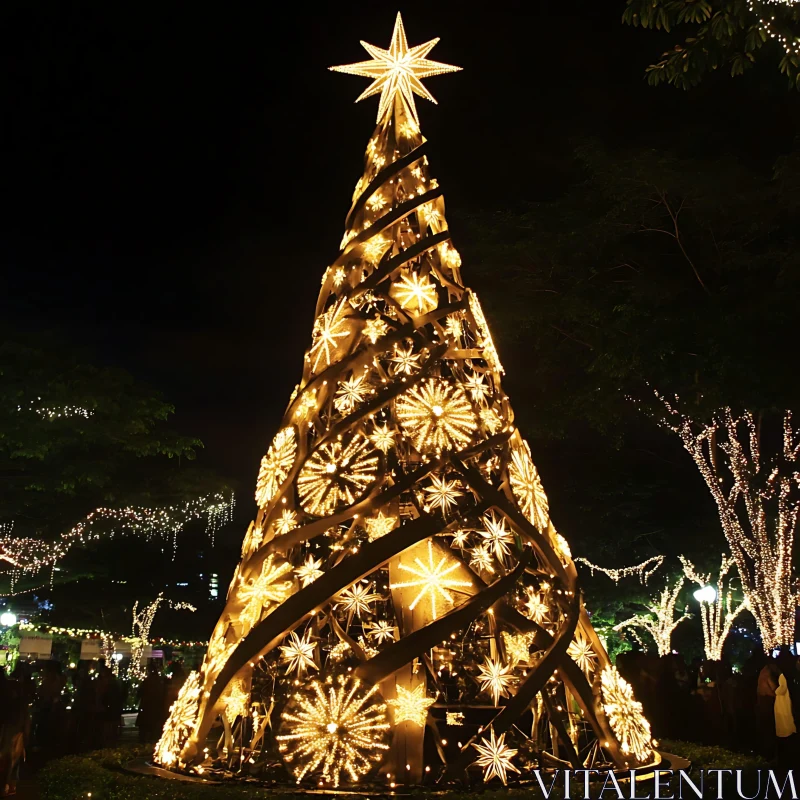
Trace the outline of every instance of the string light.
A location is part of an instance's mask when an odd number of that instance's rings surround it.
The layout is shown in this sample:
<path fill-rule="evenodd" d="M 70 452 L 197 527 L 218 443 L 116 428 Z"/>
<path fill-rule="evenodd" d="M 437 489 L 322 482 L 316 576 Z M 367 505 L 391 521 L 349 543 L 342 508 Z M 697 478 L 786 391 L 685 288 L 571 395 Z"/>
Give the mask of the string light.
<path fill-rule="evenodd" d="M 679 436 L 684 447 L 692 457 L 716 503 L 723 531 L 738 569 L 744 592 L 761 634 L 763 649 L 768 653 L 781 646 L 793 646 L 797 600 L 793 555 L 798 515 L 800 511 L 800 470 L 796 467 L 800 454 L 800 436 L 794 431 L 791 411 L 784 412 L 782 448 L 778 457 L 764 458 L 754 416 L 749 410 L 736 417 L 729 407 L 717 412 L 709 423 L 700 423 L 680 413 L 674 403 L 655 392 L 667 412 L 663 425 Z"/>
<path fill-rule="evenodd" d="M 368 773 L 381 759 L 388 746 L 383 740 L 390 727 L 386 717 L 386 706 L 375 699 L 377 687 L 366 689 L 356 678 L 340 675 L 325 682 L 313 681 L 308 690 L 295 693 L 287 710 L 283 712 L 281 730 L 286 732 L 276 736 L 280 751 L 299 784 L 309 774 L 319 775 L 321 784 L 338 788 L 344 772 L 354 783 Z"/>
<path fill-rule="evenodd" d="M 476 766 L 485 767 L 483 782 L 488 782 L 494 777 L 499 778 L 505 786 L 509 770 L 519 774 L 520 770 L 512 764 L 512 758 L 517 755 L 518 750 L 508 747 L 505 743 L 505 733 L 495 738 L 494 729 L 490 729 L 490 739 L 482 737 L 480 743 L 472 743 L 479 754 L 479 758 L 474 762 Z"/>
<path fill-rule="evenodd" d="M 662 555 L 658 555 L 647 559 L 641 563 L 628 567 L 618 568 L 620 569 L 601 567 L 584 558 L 580 557 L 575 559 L 576 563 L 581 563 L 587 566 L 593 577 L 595 572 L 599 572 L 605 575 L 617 583 L 624 578 L 635 575 L 639 578 L 640 583 L 646 585 L 649 579 L 658 569 L 663 563 L 666 557 Z"/>
<path fill-rule="evenodd" d="M 717 579 L 717 588 L 713 591 L 713 599 L 705 598 L 700 601 L 700 611 L 704 640 L 705 656 L 707 660 L 721 661 L 725 641 L 736 618 L 743 611 L 749 606 L 746 597 L 740 604 L 734 604 L 732 591 L 728 583 L 728 574 L 735 565 L 732 560 L 723 553 Z M 699 574 L 693 564 L 683 556 L 679 556 L 687 578 L 702 588 L 709 587 L 710 574 Z"/>
<path fill-rule="evenodd" d="M 397 697 L 386 702 L 394 709 L 394 720 L 395 724 L 405 721 L 409 721 L 420 727 L 424 727 L 428 714 L 428 709 L 435 702 L 435 698 L 426 697 L 424 683 L 420 683 L 411 692 L 402 686 L 397 686 Z"/>
<path fill-rule="evenodd" d="M 775 25 L 776 21 L 773 11 L 775 7 L 794 8 L 799 4 L 800 0 L 748 0 L 748 9 L 757 17 L 759 26 L 769 37 L 778 41 L 788 56 L 800 56 L 800 39 L 797 35 L 784 33 Z M 797 22 L 796 18 L 792 21 Z"/>

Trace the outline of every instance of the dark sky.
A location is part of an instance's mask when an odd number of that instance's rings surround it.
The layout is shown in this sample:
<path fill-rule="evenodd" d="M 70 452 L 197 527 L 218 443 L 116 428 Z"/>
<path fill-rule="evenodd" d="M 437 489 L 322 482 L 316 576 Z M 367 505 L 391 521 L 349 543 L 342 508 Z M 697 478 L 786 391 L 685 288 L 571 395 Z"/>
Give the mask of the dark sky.
<path fill-rule="evenodd" d="M 176 425 L 206 442 L 203 463 L 242 483 L 244 501 L 297 378 L 309 337 L 320 276 L 337 251 L 349 200 L 374 123 L 377 99 L 353 105 L 366 80 L 327 72 L 327 66 L 365 59 L 359 39 L 387 47 L 398 6 L 412 45 L 440 35 L 431 58 L 465 67 L 459 74 L 429 79 L 439 107 L 418 100 L 423 131 L 432 143 L 431 164 L 452 210 L 497 209 L 558 195 L 570 179 L 571 140 L 593 135 L 612 147 L 622 142 L 700 152 L 728 151 L 745 158 L 770 158 L 795 135 L 797 97 L 764 70 L 737 83 L 723 76 L 690 93 L 647 86 L 642 75 L 671 37 L 621 26 L 622 2 L 441 2 L 281 4 L 279 17 L 274 3 L 31 3 L 6 1 L 0 12 L 2 75 L 2 178 L 7 205 L 0 223 L 0 311 L 6 321 L 30 329 L 48 329 L 92 350 L 96 361 L 124 367 L 162 391 L 178 407 Z M 513 388 L 514 363 L 506 365 Z"/>

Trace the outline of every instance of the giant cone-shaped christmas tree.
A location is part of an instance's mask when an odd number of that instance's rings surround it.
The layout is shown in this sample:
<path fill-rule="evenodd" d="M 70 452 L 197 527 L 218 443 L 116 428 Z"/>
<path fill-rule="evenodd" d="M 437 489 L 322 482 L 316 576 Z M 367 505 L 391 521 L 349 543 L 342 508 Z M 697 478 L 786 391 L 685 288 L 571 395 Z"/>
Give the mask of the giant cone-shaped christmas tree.
<path fill-rule="evenodd" d="M 329 787 L 373 779 L 394 784 L 476 777 L 503 782 L 534 767 L 633 767 L 654 760 L 648 726 L 627 685 L 613 668 L 584 611 L 567 542 L 553 527 L 543 486 L 501 384 L 502 367 L 477 296 L 461 281 L 461 260 L 447 228 L 442 190 L 431 174 L 412 94 L 434 100 L 419 79 L 458 69 L 426 59 L 436 40 L 409 49 L 399 14 L 389 50 L 363 44 L 373 60 L 333 69 L 374 79 L 361 98 L 381 94 L 377 127 L 367 146 L 364 172 L 355 189 L 340 251 L 324 275 L 301 382 L 292 394 L 282 424 L 261 464 L 256 493 L 259 513 L 246 534 L 242 555 L 200 673 L 191 673 L 171 711 L 155 760 L 166 766 L 203 771 L 222 761 L 238 769 L 283 762 L 293 780 Z"/>

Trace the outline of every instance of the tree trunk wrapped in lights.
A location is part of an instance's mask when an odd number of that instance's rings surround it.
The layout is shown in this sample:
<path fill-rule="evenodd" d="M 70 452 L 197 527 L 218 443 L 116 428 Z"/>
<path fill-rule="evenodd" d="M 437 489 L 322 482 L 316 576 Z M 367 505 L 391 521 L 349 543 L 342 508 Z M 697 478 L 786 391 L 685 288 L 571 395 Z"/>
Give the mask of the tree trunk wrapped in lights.
<path fill-rule="evenodd" d="M 741 612 L 748 608 L 747 598 L 735 604 L 728 574 L 735 565 L 732 559 L 722 554 L 716 589 L 710 585 L 711 574 L 699 574 L 693 564 L 683 556 L 679 556 L 687 578 L 698 585 L 701 589 L 694 594 L 700 605 L 700 611 L 703 630 L 705 655 L 708 660 L 721 661 L 725 641 L 735 620 Z"/>
<path fill-rule="evenodd" d="M 636 766 L 655 758 L 641 710 L 613 670 L 581 604 L 575 570 L 566 541 L 553 527 L 541 482 L 501 384 L 502 367 L 478 299 L 462 282 L 459 255 L 449 238 L 441 189 L 431 174 L 411 92 L 432 99 L 418 79 L 455 69 L 426 59 L 435 41 L 408 49 L 399 14 L 389 51 L 365 45 L 373 61 L 336 69 L 375 79 L 363 96 L 382 93 L 377 127 L 368 145 L 364 173 L 357 185 L 339 254 L 325 272 L 301 382 L 293 393 L 279 431 L 262 462 L 257 487 L 258 516 L 248 530 L 223 613 L 213 633 L 205 662 L 167 724 L 157 758 L 162 764 L 204 771 L 216 762 L 208 737 L 217 720 L 230 724 L 229 686 L 251 686 L 250 707 L 239 712 L 223 740 L 240 744 L 228 764 L 257 766 L 279 755 L 296 782 L 335 787 L 371 778 L 387 785 L 464 777 L 465 771 L 503 781 L 525 766 Z M 190 731 L 185 724 L 189 711 L 196 717 Z"/>
<path fill-rule="evenodd" d="M 747 410 L 737 417 L 730 408 L 723 409 L 706 425 L 680 413 L 676 405 L 655 392 L 668 413 L 664 425 L 677 434 L 695 462 L 717 506 L 722 527 L 738 570 L 749 608 L 757 622 L 765 652 L 795 643 L 796 611 L 798 602 L 794 561 L 794 544 L 800 507 L 800 436 L 795 432 L 790 411 L 784 413 L 782 446 L 772 459 L 762 455 L 760 436 L 753 413 Z"/>

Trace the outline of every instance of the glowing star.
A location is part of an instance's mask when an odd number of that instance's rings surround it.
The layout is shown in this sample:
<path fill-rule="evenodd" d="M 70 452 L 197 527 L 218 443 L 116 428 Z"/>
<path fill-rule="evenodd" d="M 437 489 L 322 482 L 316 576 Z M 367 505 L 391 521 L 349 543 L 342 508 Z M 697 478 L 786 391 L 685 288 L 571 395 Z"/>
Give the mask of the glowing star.
<path fill-rule="evenodd" d="M 463 333 L 463 323 L 459 317 L 451 314 L 446 319 L 445 331 L 447 335 L 455 339 L 459 338 Z"/>
<path fill-rule="evenodd" d="M 646 761 L 652 754 L 650 725 L 643 715 L 641 703 L 635 701 L 631 686 L 622 677 L 615 667 L 608 665 L 601 674 L 602 703 L 610 725 L 619 742 L 623 753 L 632 754 L 640 761 Z"/>
<path fill-rule="evenodd" d="M 555 533 L 553 541 L 555 551 L 563 562 L 568 563 L 571 559 L 571 551 L 568 543 L 564 536 L 559 533 Z"/>
<path fill-rule="evenodd" d="M 444 514 L 448 511 L 451 505 L 453 506 L 457 505 L 457 498 L 463 496 L 463 492 L 459 490 L 459 484 L 455 481 L 448 481 L 445 476 L 431 475 L 431 485 L 423 489 L 428 496 L 427 501 L 432 508 L 441 508 Z"/>
<path fill-rule="evenodd" d="M 581 636 L 577 636 L 570 644 L 566 653 L 587 675 L 593 671 L 595 663 L 596 655 L 591 646 L 590 642 Z"/>
<path fill-rule="evenodd" d="M 492 556 L 488 549 L 487 545 L 484 544 L 479 546 L 474 547 L 470 556 L 470 566 L 479 571 L 486 571 L 492 573 L 494 572 L 494 564 Z"/>
<path fill-rule="evenodd" d="M 509 477 L 512 490 L 522 512 L 530 522 L 540 530 L 545 530 L 549 519 L 548 512 L 548 502 L 537 470 L 533 463 L 527 442 L 521 440 L 512 449 L 509 467 Z"/>
<path fill-rule="evenodd" d="M 225 716 L 229 724 L 233 725 L 237 718 L 249 715 L 250 697 L 250 692 L 246 687 L 245 681 L 241 678 L 233 681 L 220 699 L 224 705 L 225 711 Z"/>
<path fill-rule="evenodd" d="M 499 703 L 500 696 L 508 697 L 508 689 L 516 680 L 511 673 L 511 667 L 491 658 L 487 657 L 484 664 L 480 668 L 478 678 L 480 682 L 482 691 L 486 692 L 490 691 L 496 707 Z"/>
<path fill-rule="evenodd" d="M 255 497 L 259 507 L 264 508 L 275 495 L 279 487 L 287 476 L 294 462 L 297 447 L 294 428 L 290 427 L 281 430 L 275 437 L 267 453 L 262 459 L 259 472 Z"/>
<path fill-rule="evenodd" d="M 372 343 L 376 342 L 385 335 L 389 328 L 386 322 L 377 315 L 372 319 L 368 320 L 363 329 L 364 336 Z"/>
<path fill-rule="evenodd" d="M 388 359 L 394 365 L 393 372 L 395 375 L 402 374 L 410 375 L 419 369 L 421 354 L 413 352 L 413 344 L 410 344 L 405 348 L 398 344 L 394 348 L 394 355 Z"/>
<path fill-rule="evenodd" d="M 261 618 L 265 607 L 283 602 L 292 590 L 293 585 L 291 581 L 277 581 L 293 569 L 289 562 L 275 563 L 274 557 L 271 553 L 263 562 L 261 572 L 256 579 L 244 582 L 238 587 L 237 598 L 245 604 L 238 618 L 249 631 Z"/>
<path fill-rule="evenodd" d="M 460 255 L 456 249 L 448 242 L 443 242 L 439 247 L 440 257 L 443 264 L 452 270 L 458 269 L 462 263 Z"/>
<path fill-rule="evenodd" d="M 341 507 L 351 505 L 375 480 L 378 474 L 379 458 L 376 452 L 368 446 L 367 440 L 363 435 L 356 433 L 346 442 L 337 440 L 321 445 L 309 457 L 297 476 L 297 489 L 301 505 L 308 513 L 318 516 L 326 516 Z"/>
<path fill-rule="evenodd" d="M 335 395 L 334 404 L 337 410 L 341 413 L 345 414 L 353 410 L 362 403 L 371 392 L 371 386 L 366 372 L 359 375 L 353 375 L 348 379 L 340 383 Z"/>
<path fill-rule="evenodd" d="M 344 776 L 354 783 L 368 773 L 390 747 L 385 741 L 390 727 L 387 719 L 386 706 L 377 700 L 378 686 L 368 688 L 351 676 L 340 675 L 323 683 L 315 680 L 308 688 L 295 693 L 281 717 L 281 734 L 276 737 L 280 753 L 299 784 L 307 775 L 317 776 L 320 784 L 338 787 Z"/>
<path fill-rule="evenodd" d="M 511 533 L 507 528 L 505 518 L 496 514 L 493 510 L 483 516 L 482 521 L 484 529 L 477 532 L 485 540 L 485 544 L 493 550 L 495 556 L 502 562 L 504 556 L 509 555 L 511 551 L 509 544 L 513 542 L 513 537 Z"/>
<path fill-rule="evenodd" d="M 364 521 L 364 525 L 368 536 L 369 541 L 373 541 L 386 535 L 392 531 L 397 525 L 398 521 L 397 517 L 388 515 L 384 516 L 382 511 L 375 517 L 369 518 Z"/>
<path fill-rule="evenodd" d="M 442 556 L 439 561 L 435 562 L 431 543 L 428 539 L 428 559 L 426 564 L 418 557 L 414 558 L 415 567 L 401 562 L 398 569 L 411 573 L 417 579 L 390 585 L 393 590 L 403 588 L 418 588 L 419 592 L 409 607 L 412 612 L 422 599 L 429 598 L 431 605 L 431 614 L 433 619 L 437 619 L 437 599 L 448 605 L 453 605 L 455 599 L 449 590 L 473 585 L 468 581 L 459 581 L 448 576 L 461 566 L 457 561 L 448 561 L 446 556 Z"/>
<path fill-rule="evenodd" d="M 416 316 L 427 314 L 438 307 L 438 294 L 436 286 L 430 280 L 427 274 L 420 276 L 417 272 L 413 271 L 407 274 L 402 274 L 399 280 L 392 284 L 389 293 L 400 305 L 403 309 Z"/>
<path fill-rule="evenodd" d="M 463 384 L 474 401 L 480 402 L 489 394 L 489 388 L 484 380 L 484 376 L 478 373 L 474 373 L 466 377 Z"/>
<path fill-rule="evenodd" d="M 376 424 L 374 428 L 373 433 L 369 436 L 369 440 L 373 443 L 375 447 L 385 453 L 394 446 L 395 431 L 389 429 L 387 424 L 381 425 Z"/>
<path fill-rule="evenodd" d="M 154 752 L 154 758 L 156 762 L 166 767 L 176 765 L 179 760 L 180 753 L 193 730 L 197 721 L 201 691 L 200 676 L 199 672 L 191 671 L 179 692 L 176 700 L 170 708 L 168 718 Z"/>
<path fill-rule="evenodd" d="M 280 647 L 281 659 L 288 662 L 286 674 L 294 672 L 301 676 L 307 669 L 318 669 L 314 657 L 316 645 L 307 638 L 308 630 L 301 638 L 294 632 L 290 633 L 288 643 Z"/>
<path fill-rule="evenodd" d="M 298 403 L 295 413 L 295 417 L 301 420 L 307 419 L 311 411 L 315 410 L 317 405 L 317 393 L 315 388 L 310 391 L 305 392 Z"/>
<path fill-rule="evenodd" d="M 446 450 L 469 444 L 476 429 L 476 419 L 471 406 L 464 392 L 458 387 L 444 379 L 429 379 L 409 389 L 396 400 L 396 415 L 404 431 L 418 451 L 425 452 Z"/>
<path fill-rule="evenodd" d="M 526 615 L 535 622 L 542 623 L 549 614 L 549 607 L 544 601 L 540 592 L 529 585 L 526 589 L 527 599 L 525 603 L 525 607 Z"/>
<path fill-rule="evenodd" d="M 337 356 L 341 340 L 345 339 L 352 333 L 347 315 L 348 304 L 346 299 L 342 298 L 339 302 L 332 306 L 315 320 L 312 336 L 312 344 L 309 355 L 312 363 L 312 369 L 314 373 L 331 365 Z"/>
<path fill-rule="evenodd" d="M 367 201 L 367 205 L 369 209 L 374 211 L 378 211 L 387 205 L 387 201 L 388 202 L 384 196 L 380 194 L 375 194 Z"/>
<path fill-rule="evenodd" d="M 530 659 L 529 649 L 534 637 L 533 633 L 512 634 L 503 630 L 502 638 L 505 648 L 506 654 L 510 664 L 515 665 L 519 663 L 528 663 Z"/>
<path fill-rule="evenodd" d="M 380 99 L 377 122 L 390 115 L 396 102 L 400 103 L 418 126 L 419 122 L 413 97 L 414 94 L 436 103 L 434 98 L 420 81 L 425 78 L 458 71 L 462 68 L 426 59 L 426 57 L 438 42 L 437 38 L 409 49 L 401 16 L 398 12 L 389 49 L 385 50 L 362 41 L 362 45 L 373 60 L 329 68 L 334 71 L 371 78 L 373 81 L 356 100 L 357 102 L 380 93 Z"/>
<path fill-rule="evenodd" d="M 322 560 L 315 560 L 312 555 L 308 555 L 304 563 L 299 567 L 295 569 L 295 574 L 300 581 L 303 588 L 311 584 L 318 578 L 324 574 L 321 568 L 323 563 Z"/>
<path fill-rule="evenodd" d="M 435 702 L 435 698 L 427 697 L 425 693 L 425 683 L 420 683 L 411 692 L 401 686 L 397 686 L 397 698 L 388 700 L 387 704 L 394 709 L 394 720 L 395 724 L 405 721 L 409 721 L 422 728 L 426 723 L 429 707 Z"/>
<path fill-rule="evenodd" d="M 364 257 L 370 264 L 375 265 L 380 261 L 383 255 L 391 243 L 381 235 L 369 238 L 362 248 L 362 252 Z"/>
<path fill-rule="evenodd" d="M 372 590 L 374 586 L 374 583 L 364 584 L 359 582 L 353 585 L 339 594 L 337 600 L 339 601 L 337 605 L 341 607 L 350 614 L 355 614 L 360 620 L 362 613 L 369 613 L 371 610 L 370 606 L 377 600 L 382 599 L 380 595 Z"/>
<path fill-rule="evenodd" d="M 282 535 L 297 527 L 297 513 L 288 509 L 283 509 L 280 516 L 273 524 L 274 529 L 276 534 Z"/>
<path fill-rule="evenodd" d="M 459 529 L 453 532 L 453 537 L 451 542 L 451 546 L 463 549 L 468 546 L 471 531 L 467 529 Z"/>
<path fill-rule="evenodd" d="M 502 374 L 504 370 L 501 364 L 479 301 L 476 295 L 468 290 L 468 297 L 470 309 L 477 328 L 480 339 L 480 344 L 483 350 L 484 358 L 491 369 Z"/>
<path fill-rule="evenodd" d="M 497 414 L 492 408 L 482 408 L 479 413 L 479 417 L 488 430 L 490 435 L 494 435 L 502 426 L 502 421 Z"/>
<path fill-rule="evenodd" d="M 392 625 L 389 621 L 383 620 L 378 620 L 371 625 L 368 634 L 369 637 L 375 640 L 379 644 L 384 641 L 395 641 L 395 636 L 396 626 Z"/>
<path fill-rule="evenodd" d="M 484 782 L 488 782 L 494 777 L 499 778 L 503 784 L 507 785 L 507 773 L 511 771 L 521 773 L 512 763 L 512 759 L 519 751 L 508 747 L 505 743 L 505 733 L 500 735 L 496 740 L 494 729 L 490 729 L 490 739 L 481 738 L 481 743 L 472 743 L 479 754 L 479 758 L 474 762 L 476 766 L 484 767 Z"/>

